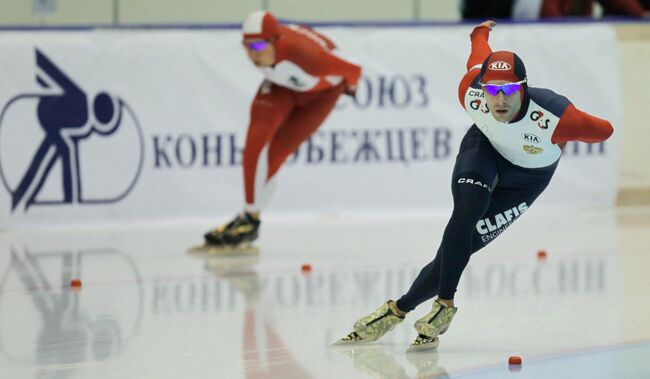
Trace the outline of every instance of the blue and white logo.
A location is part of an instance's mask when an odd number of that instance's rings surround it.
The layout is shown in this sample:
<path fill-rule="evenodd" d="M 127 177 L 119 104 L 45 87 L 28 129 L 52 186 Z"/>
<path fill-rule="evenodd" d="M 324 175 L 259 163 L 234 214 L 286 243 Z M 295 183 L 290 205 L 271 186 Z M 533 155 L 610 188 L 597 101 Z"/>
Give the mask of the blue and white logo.
<path fill-rule="evenodd" d="M 10 99 L 2 108 L 0 115 L 0 176 L 5 187 L 11 196 L 11 211 L 22 209 L 26 212 L 31 206 L 112 203 L 120 201 L 134 188 L 142 169 L 144 157 L 144 144 L 143 133 L 133 110 L 123 99 L 106 91 L 100 91 L 90 94 L 68 74 L 41 51 L 36 49 L 36 89 L 32 92 L 19 94 Z"/>

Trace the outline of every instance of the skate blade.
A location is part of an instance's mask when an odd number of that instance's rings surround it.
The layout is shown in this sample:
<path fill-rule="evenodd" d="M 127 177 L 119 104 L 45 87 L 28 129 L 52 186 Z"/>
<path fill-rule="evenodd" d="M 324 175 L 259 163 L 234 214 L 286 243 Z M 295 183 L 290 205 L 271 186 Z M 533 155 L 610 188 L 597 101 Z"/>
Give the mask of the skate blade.
<path fill-rule="evenodd" d="M 416 345 L 412 343 L 406 351 L 407 354 L 420 353 L 436 351 L 438 346 L 439 346 L 439 339 L 435 338 L 432 342 L 429 343 L 419 344 Z"/>
<path fill-rule="evenodd" d="M 365 348 L 363 347 L 372 348 L 378 346 L 377 341 L 366 340 L 354 341 L 340 339 L 329 345 L 333 348 L 338 349 L 355 348 L 353 349 L 360 348 Z"/>
<path fill-rule="evenodd" d="M 247 273 L 253 265 L 259 263 L 260 259 L 259 254 L 234 254 L 232 255 L 206 255 L 204 258 L 204 268 L 208 271 L 212 272 L 218 275 L 234 274 Z"/>
<path fill-rule="evenodd" d="M 366 346 L 370 346 L 377 345 L 372 343 L 376 342 L 376 340 L 372 340 L 362 339 L 358 340 L 346 339 L 347 335 L 346 337 L 340 339 L 331 344 L 331 347 L 345 347 Z"/>
<path fill-rule="evenodd" d="M 189 255 L 205 256 L 221 256 L 254 255 L 259 253 L 259 249 L 250 243 L 244 243 L 234 246 L 230 245 L 216 246 L 218 245 L 205 244 L 192 247 L 186 251 Z"/>

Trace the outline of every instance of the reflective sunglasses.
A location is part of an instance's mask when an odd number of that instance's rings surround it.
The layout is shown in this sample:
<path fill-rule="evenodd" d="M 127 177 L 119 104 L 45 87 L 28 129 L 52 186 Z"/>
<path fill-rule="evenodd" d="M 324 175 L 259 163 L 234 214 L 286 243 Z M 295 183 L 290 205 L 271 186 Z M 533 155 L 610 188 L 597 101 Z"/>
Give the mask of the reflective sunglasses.
<path fill-rule="evenodd" d="M 244 43 L 245 46 L 250 49 L 254 51 L 261 51 L 265 49 L 270 45 L 270 41 L 256 41 L 254 42 Z"/>
<path fill-rule="evenodd" d="M 479 83 L 483 88 L 486 92 L 493 96 L 497 96 L 500 90 L 503 92 L 505 96 L 509 96 L 516 92 L 522 88 L 522 84 L 528 80 L 526 79 L 518 82 L 501 84 L 502 85 L 493 84 Z"/>

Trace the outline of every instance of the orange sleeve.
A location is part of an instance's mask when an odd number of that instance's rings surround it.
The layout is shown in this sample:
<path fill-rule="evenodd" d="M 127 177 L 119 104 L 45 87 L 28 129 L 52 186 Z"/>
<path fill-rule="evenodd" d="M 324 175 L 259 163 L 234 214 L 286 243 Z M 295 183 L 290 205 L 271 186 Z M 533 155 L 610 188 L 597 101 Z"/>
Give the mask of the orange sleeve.
<path fill-rule="evenodd" d="M 551 142 L 555 144 L 572 141 L 577 141 L 589 143 L 601 142 L 609 138 L 613 133 L 613 128 L 610 122 L 593 116 L 579 110 L 572 104 L 569 104 L 563 114 L 551 138 Z"/>
<path fill-rule="evenodd" d="M 466 65 L 467 70 L 470 71 L 474 66 L 482 64 L 485 59 L 492 53 L 492 51 L 488 43 L 489 33 L 490 29 L 485 26 L 479 26 L 474 29 L 470 35 L 471 41 L 471 52 Z"/>
<path fill-rule="evenodd" d="M 309 71 L 314 74 L 320 76 L 324 76 L 331 75 L 344 77 L 349 87 L 355 88 L 361 75 L 361 67 L 335 55 L 327 51 L 322 50 L 317 59 L 314 60 L 309 68 Z"/>
<path fill-rule="evenodd" d="M 313 41 L 306 38 L 293 38 L 289 35 L 285 40 L 279 41 L 280 43 L 276 45 L 276 60 L 290 60 L 299 66 L 309 74 L 323 78 L 327 76 L 340 76 L 344 78 L 348 86 L 354 88 L 361 77 L 361 67 L 346 60 L 329 51 L 328 45 L 320 45 Z"/>
<path fill-rule="evenodd" d="M 464 108 L 464 97 L 469 87 L 479 73 L 480 72 L 479 67 L 492 52 L 488 42 L 490 28 L 483 26 L 479 26 L 474 29 L 470 35 L 471 43 L 471 52 L 466 65 L 468 71 L 464 76 L 459 84 L 458 93 L 459 101 Z"/>

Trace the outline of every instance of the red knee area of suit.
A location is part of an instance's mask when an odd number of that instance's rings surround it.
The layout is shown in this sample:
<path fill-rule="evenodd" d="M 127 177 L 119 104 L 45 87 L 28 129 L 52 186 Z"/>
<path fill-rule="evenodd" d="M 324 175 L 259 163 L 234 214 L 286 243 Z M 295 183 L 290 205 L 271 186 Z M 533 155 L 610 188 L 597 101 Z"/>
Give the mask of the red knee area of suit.
<path fill-rule="evenodd" d="M 334 107 L 339 97 L 344 90 L 343 84 L 318 92 L 301 93 L 282 87 L 265 82 L 260 87 L 251 107 L 250 120 L 243 156 L 244 176 L 246 199 L 247 204 L 255 203 L 256 186 L 267 182 L 276 175 L 282 165 L 293 152 L 321 126 Z"/>

